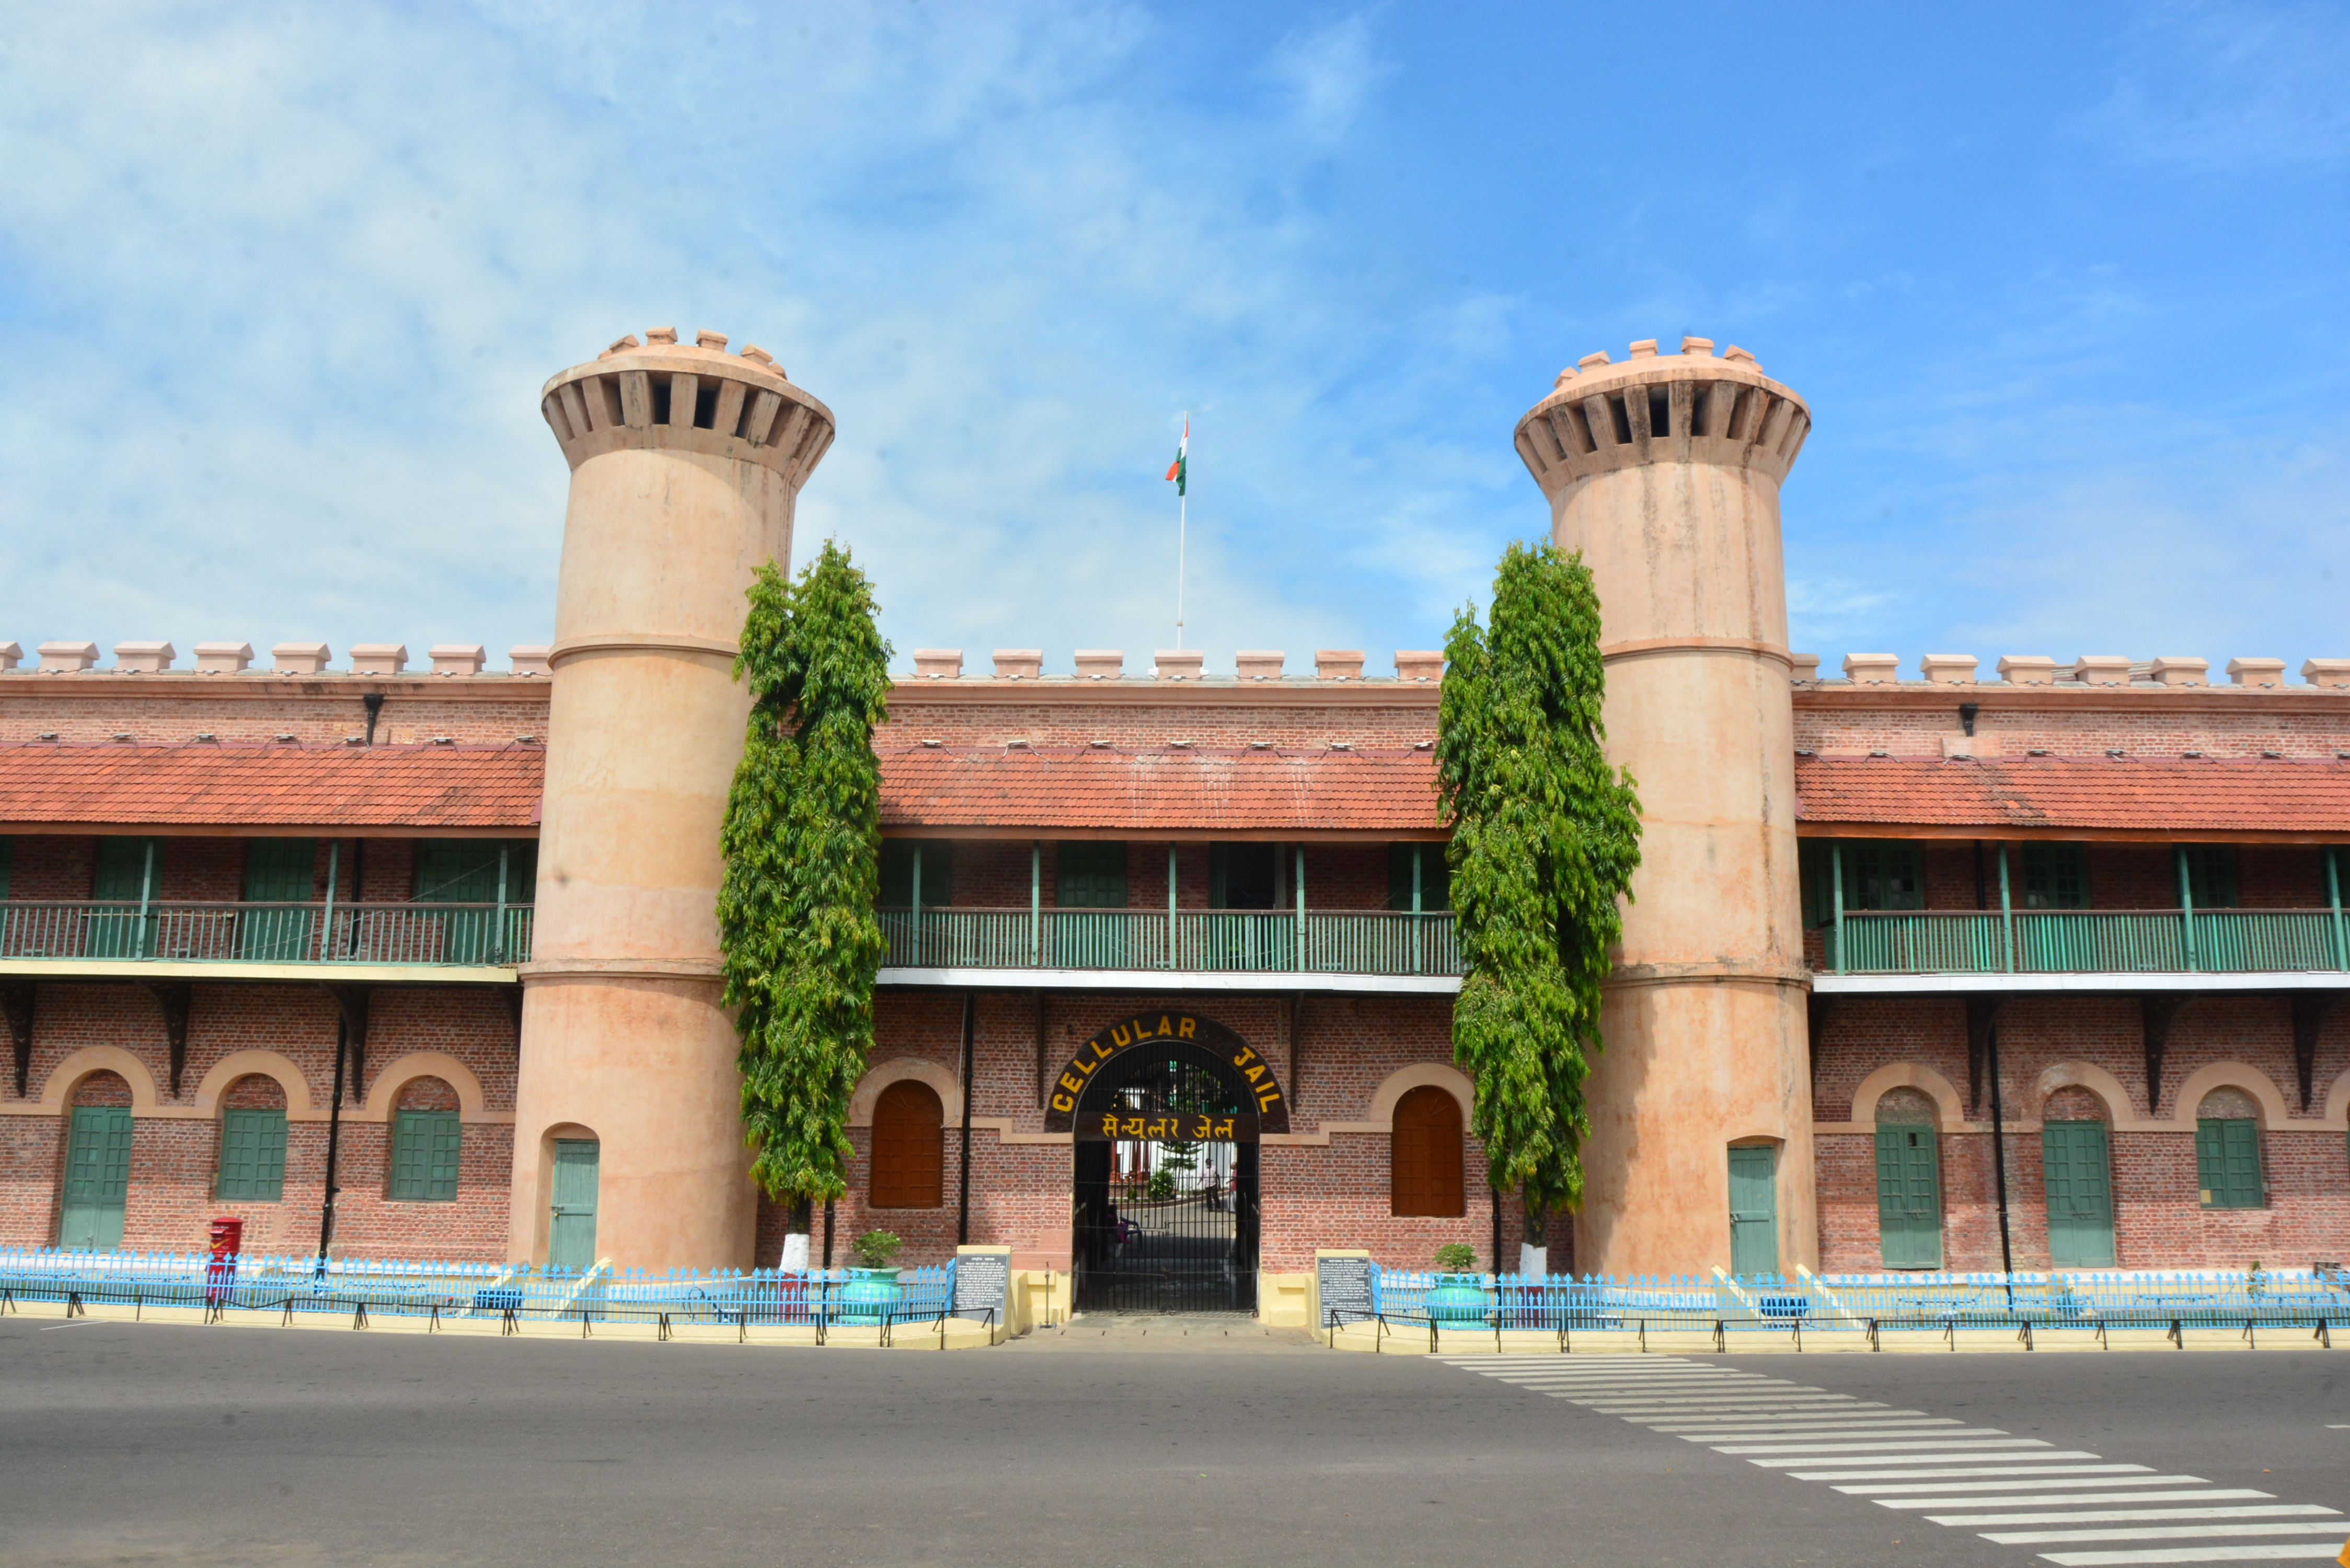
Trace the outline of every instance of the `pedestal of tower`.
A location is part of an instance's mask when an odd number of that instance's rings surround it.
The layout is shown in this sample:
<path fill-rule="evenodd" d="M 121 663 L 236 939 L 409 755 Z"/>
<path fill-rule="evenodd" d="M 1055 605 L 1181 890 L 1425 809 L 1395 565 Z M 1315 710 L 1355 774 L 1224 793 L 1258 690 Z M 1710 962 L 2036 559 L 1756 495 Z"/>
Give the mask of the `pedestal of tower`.
<path fill-rule="evenodd" d="M 756 1208 L 740 1116 L 735 1033 L 722 1005 L 717 898 L 722 821 L 751 702 L 732 671 L 750 582 L 762 563 L 788 566 L 796 493 L 834 436 L 833 416 L 755 349 L 732 356 L 714 334 L 690 347 L 654 334 L 553 378 L 542 407 L 573 471 L 560 569 L 533 961 L 525 967 L 509 1255 L 577 1263 L 583 1251 L 638 1269 L 743 1267 L 750 1262 Z"/>
<path fill-rule="evenodd" d="M 1804 404 L 1738 350 L 1715 358 L 1711 342 L 1688 338 L 1682 355 L 1659 356 L 1649 342 L 1619 365 L 1593 355 L 1519 422 L 1515 445 L 1552 504 L 1555 545 L 1584 555 L 1601 602 L 1607 754 L 1632 772 L 1642 806 L 1643 848 L 1588 1087 L 1592 1135 L 1584 1150 L 1586 1191 L 1575 1234 L 1577 1267 L 1614 1274 L 1691 1272 L 1732 1266 L 1732 1165 L 1737 1165 L 1742 1256 L 1751 1265 L 1766 1240 L 1781 1271 L 1816 1262 L 1817 1246 L 1794 809 L 1792 699 L 1778 492 L 1810 426 Z"/>

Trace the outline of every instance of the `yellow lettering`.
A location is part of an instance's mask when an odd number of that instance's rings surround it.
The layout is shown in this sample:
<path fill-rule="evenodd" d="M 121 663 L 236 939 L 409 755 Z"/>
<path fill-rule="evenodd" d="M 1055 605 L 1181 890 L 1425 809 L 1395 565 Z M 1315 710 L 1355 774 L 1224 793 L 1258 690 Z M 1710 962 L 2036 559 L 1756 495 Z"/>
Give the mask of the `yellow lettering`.
<path fill-rule="evenodd" d="M 1066 1072 L 1058 1079 L 1058 1085 L 1071 1096 L 1081 1093 L 1085 1085 L 1084 1078 L 1073 1073 Z"/>
<path fill-rule="evenodd" d="M 1268 1110 L 1281 1099 L 1278 1092 L 1268 1088 L 1260 1092 L 1259 1102 L 1261 1110 Z"/>
<path fill-rule="evenodd" d="M 1131 1030 L 1126 1025 L 1114 1025 L 1109 1032 L 1113 1049 L 1120 1049 L 1129 1044 L 1137 1036 L 1139 1030 Z M 1107 1055 L 1097 1044 L 1097 1054 Z"/>
<path fill-rule="evenodd" d="M 1118 1130 L 1118 1117 L 1114 1112 L 1103 1115 L 1101 1130 L 1106 1137 L 1115 1137 Z"/>
<path fill-rule="evenodd" d="M 1144 1119 L 1139 1116 L 1127 1118 L 1123 1130 L 1127 1137 L 1139 1138 L 1143 1136 Z"/>
<path fill-rule="evenodd" d="M 1249 1067 L 1243 1075 L 1253 1084 L 1258 1083 L 1265 1076 L 1265 1070 L 1263 1064 Z"/>
<path fill-rule="evenodd" d="M 1056 1095 L 1052 1097 L 1051 1106 L 1055 1112 L 1073 1112 L 1076 1102 L 1073 1096 L 1066 1095 Z"/>
<path fill-rule="evenodd" d="M 1243 1045 L 1242 1052 L 1232 1059 L 1234 1064 L 1243 1066 L 1255 1058 L 1255 1054 L 1253 1049 Z"/>
<path fill-rule="evenodd" d="M 1178 1020 L 1178 1036 L 1184 1039 L 1194 1038 L 1197 1019 L 1187 1016 Z"/>
<path fill-rule="evenodd" d="M 1221 1138 L 1228 1139 L 1232 1137 L 1234 1130 L 1234 1118 L 1226 1118 L 1216 1124 L 1216 1136 Z"/>
<path fill-rule="evenodd" d="M 1163 1037 L 1171 1037 L 1173 1033 L 1170 1020 L 1166 1015 L 1162 1015 L 1157 1032 L 1157 1036 Z"/>

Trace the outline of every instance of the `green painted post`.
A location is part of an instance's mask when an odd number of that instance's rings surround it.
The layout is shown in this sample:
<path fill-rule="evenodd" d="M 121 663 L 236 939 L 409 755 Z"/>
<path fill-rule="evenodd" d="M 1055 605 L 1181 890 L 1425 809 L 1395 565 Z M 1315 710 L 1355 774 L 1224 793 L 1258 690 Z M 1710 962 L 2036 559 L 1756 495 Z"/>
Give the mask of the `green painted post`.
<path fill-rule="evenodd" d="M 503 962 L 505 949 L 510 845 L 501 840 L 498 866 L 495 924 L 488 961 L 494 963 Z"/>
<path fill-rule="evenodd" d="M 1294 885 L 1295 911 L 1295 932 L 1296 940 L 1295 970 L 1302 971 L 1306 969 L 1306 910 L 1304 872 L 1305 863 L 1303 843 L 1295 845 Z"/>
<path fill-rule="evenodd" d="M 1031 916 L 1031 967 L 1042 967 L 1041 917 L 1041 841 L 1032 840 Z"/>
<path fill-rule="evenodd" d="M 2002 922 L 2006 972 L 2014 972 L 2016 968 L 2008 852 L 2006 844 L 2001 843 L 1998 852 L 1998 865 Z"/>
<path fill-rule="evenodd" d="M 333 939 L 332 925 L 333 910 L 338 887 L 339 853 L 339 839 L 331 839 L 329 846 L 329 860 L 319 953 L 322 961 L 330 957 Z"/>
<path fill-rule="evenodd" d="M 1177 966 L 1178 877 L 1176 844 L 1170 840 L 1168 850 L 1168 926 L 1169 944 L 1167 967 L 1173 971 Z"/>
<path fill-rule="evenodd" d="M 922 964 L 925 954 L 922 938 L 921 884 L 923 852 L 921 841 L 913 841 L 911 852 L 910 918 L 912 955 L 910 961 L 918 966 Z"/>
<path fill-rule="evenodd" d="M 2336 969 L 2350 969 L 2350 941 L 2346 943 L 2339 873 L 2339 850 L 2330 847 L 2326 851 L 2327 880 L 2334 940 L 2335 964 Z"/>
<path fill-rule="evenodd" d="M 1846 962 L 1844 898 L 1840 841 L 1831 840 L 1831 873 L 1833 909 L 1832 930 L 1835 942 L 1835 971 L 1840 974 L 1846 972 Z"/>
<path fill-rule="evenodd" d="M 2196 946 L 2191 880 L 2186 846 L 2180 844 L 2176 850 L 2178 884 L 2182 908 L 2182 931 L 2184 960 L 2187 970 L 2191 972 L 2199 969 Z"/>
<path fill-rule="evenodd" d="M 1412 973 L 1419 974 L 1422 970 L 1420 945 L 1423 902 L 1422 861 L 1425 846 L 1415 843 L 1411 848 L 1411 906 L 1413 947 L 1412 955 Z"/>
<path fill-rule="evenodd" d="M 140 897 L 139 931 L 136 951 L 140 958 L 151 957 L 148 924 L 149 909 L 152 895 L 155 840 L 151 836 L 145 841 Z"/>

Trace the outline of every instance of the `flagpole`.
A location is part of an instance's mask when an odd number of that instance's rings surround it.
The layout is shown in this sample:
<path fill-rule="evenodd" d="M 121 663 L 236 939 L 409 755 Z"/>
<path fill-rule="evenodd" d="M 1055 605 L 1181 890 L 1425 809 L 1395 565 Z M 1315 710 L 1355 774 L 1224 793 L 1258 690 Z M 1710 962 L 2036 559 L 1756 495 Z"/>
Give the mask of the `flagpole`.
<path fill-rule="evenodd" d="M 1188 466 L 1183 470 L 1183 483 L 1179 485 L 1179 524 L 1178 596 L 1175 648 L 1178 652 L 1183 649 L 1184 617 L 1184 582 L 1188 530 Z M 1188 463 L 1188 410 L 1184 415 L 1182 453 L 1183 462 Z"/>

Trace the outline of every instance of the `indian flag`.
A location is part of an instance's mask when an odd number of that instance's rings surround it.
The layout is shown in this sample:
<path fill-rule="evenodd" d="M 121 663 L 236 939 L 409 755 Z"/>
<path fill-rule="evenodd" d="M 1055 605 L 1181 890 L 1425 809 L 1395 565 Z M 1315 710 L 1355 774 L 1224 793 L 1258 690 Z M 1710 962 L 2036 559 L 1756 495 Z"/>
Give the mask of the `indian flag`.
<path fill-rule="evenodd" d="M 1164 478 L 1178 484 L 1179 496 L 1187 495 L 1188 473 L 1188 418 L 1187 414 L 1177 454 Z"/>

